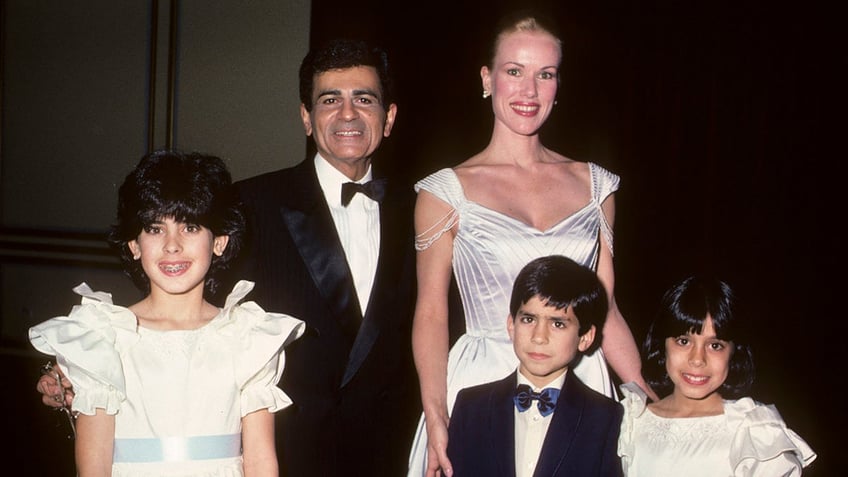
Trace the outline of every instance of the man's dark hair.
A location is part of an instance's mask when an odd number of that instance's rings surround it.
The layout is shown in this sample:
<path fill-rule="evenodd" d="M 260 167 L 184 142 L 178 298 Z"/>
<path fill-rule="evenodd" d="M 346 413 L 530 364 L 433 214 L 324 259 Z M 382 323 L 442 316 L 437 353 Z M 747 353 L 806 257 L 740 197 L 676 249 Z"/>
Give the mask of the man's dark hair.
<path fill-rule="evenodd" d="M 318 48 L 312 49 L 304 58 L 299 69 L 299 78 L 300 100 L 308 111 L 312 110 L 312 98 L 315 76 L 330 70 L 343 69 L 360 66 L 375 67 L 380 81 L 381 95 L 380 100 L 385 111 L 394 101 L 393 88 L 386 51 L 360 40 L 335 39 Z"/>

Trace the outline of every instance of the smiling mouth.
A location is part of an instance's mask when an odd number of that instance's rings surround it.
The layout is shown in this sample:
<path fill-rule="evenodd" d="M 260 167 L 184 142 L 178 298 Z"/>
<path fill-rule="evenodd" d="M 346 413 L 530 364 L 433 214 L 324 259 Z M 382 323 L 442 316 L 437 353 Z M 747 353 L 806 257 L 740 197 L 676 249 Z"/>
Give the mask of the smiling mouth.
<path fill-rule="evenodd" d="M 343 131 L 335 131 L 334 135 L 342 137 L 358 137 L 363 135 L 362 131 L 354 130 L 347 130 Z"/>
<path fill-rule="evenodd" d="M 165 272 L 171 274 L 178 273 L 188 268 L 190 264 L 186 263 L 182 263 L 178 264 L 164 264 L 159 267 Z"/>
<path fill-rule="evenodd" d="M 514 103 L 510 105 L 512 109 L 518 112 L 523 113 L 536 113 L 539 109 L 539 105 L 523 105 Z"/>
<path fill-rule="evenodd" d="M 704 384 L 709 380 L 709 376 L 694 375 L 683 373 L 683 377 L 686 382 L 695 385 L 700 385 Z"/>

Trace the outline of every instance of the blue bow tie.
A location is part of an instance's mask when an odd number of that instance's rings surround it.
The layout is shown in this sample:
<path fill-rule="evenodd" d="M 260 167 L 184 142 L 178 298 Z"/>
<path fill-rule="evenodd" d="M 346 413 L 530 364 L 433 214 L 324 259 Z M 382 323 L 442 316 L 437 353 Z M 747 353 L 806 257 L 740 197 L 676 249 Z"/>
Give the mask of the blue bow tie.
<path fill-rule="evenodd" d="M 546 388 L 538 393 L 534 392 L 530 386 L 523 384 L 517 387 L 514 399 L 515 404 L 520 412 L 526 411 L 531 405 L 533 400 L 536 400 L 539 411 L 542 416 L 547 416 L 554 411 L 560 390 L 555 388 Z"/>

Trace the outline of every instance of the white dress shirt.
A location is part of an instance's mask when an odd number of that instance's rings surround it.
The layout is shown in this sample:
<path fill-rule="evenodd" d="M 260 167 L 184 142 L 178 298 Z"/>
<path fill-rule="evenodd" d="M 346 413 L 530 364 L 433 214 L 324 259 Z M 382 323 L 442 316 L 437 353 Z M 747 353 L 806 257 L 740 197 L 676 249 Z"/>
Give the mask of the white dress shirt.
<path fill-rule="evenodd" d="M 537 403 L 534 401 L 530 408 L 523 412 L 514 407 L 515 425 L 515 455 L 516 477 L 532 477 L 536 467 L 543 443 L 552 418 L 555 412 L 543 417 L 538 409 Z M 525 384 L 531 387 L 535 393 L 545 388 L 551 388 L 562 389 L 566 375 L 565 371 L 558 377 L 541 388 L 537 388 L 518 371 L 517 376 L 517 385 Z"/>
<path fill-rule="evenodd" d="M 351 272 L 363 317 L 367 307 L 376 272 L 380 243 L 380 214 L 379 204 L 362 193 L 355 194 L 348 206 L 343 206 L 341 202 L 342 183 L 353 182 L 317 153 L 314 161 L 319 183 L 329 208 Z M 371 166 L 363 178 L 354 182 L 363 183 L 370 181 L 372 177 Z"/>

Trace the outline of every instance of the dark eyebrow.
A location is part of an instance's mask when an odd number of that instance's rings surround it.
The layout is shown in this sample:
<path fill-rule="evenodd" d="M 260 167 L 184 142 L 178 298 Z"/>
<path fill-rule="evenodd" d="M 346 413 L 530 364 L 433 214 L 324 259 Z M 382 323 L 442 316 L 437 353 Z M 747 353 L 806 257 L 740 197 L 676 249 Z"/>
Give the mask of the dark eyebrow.
<path fill-rule="evenodd" d="M 316 98 L 320 98 L 324 96 L 337 96 L 341 95 L 341 91 L 339 90 L 322 90 L 324 91 L 320 91 L 316 97 Z"/>
<path fill-rule="evenodd" d="M 378 93 L 371 89 L 358 89 L 352 91 L 352 96 L 371 96 L 379 100 L 381 99 Z M 341 96 L 343 91 L 336 89 L 329 89 L 318 92 L 317 98 L 320 98 L 324 96 Z"/>
<path fill-rule="evenodd" d="M 564 312 L 560 315 L 555 315 L 545 317 L 549 321 L 556 321 L 566 323 L 574 323 L 579 322 L 578 318 L 568 315 Z"/>
<path fill-rule="evenodd" d="M 361 96 L 365 95 L 372 96 L 378 99 L 380 99 L 379 94 L 375 91 L 371 89 L 363 89 L 359 90 L 354 90 L 353 93 L 354 96 Z"/>

